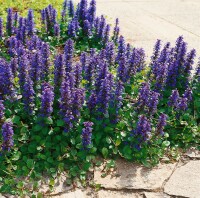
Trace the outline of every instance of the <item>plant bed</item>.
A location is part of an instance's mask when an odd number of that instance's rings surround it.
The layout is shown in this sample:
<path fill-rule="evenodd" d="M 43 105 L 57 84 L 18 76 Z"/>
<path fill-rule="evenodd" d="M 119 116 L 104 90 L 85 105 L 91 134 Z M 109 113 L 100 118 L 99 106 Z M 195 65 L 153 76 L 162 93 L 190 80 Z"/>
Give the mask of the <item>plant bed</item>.
<path fill-rule="evenodd" d="M 171 160 L 177 160 L 179 152 L 191 147 L 199 148 L 200 138 L 200 62 L 196 67 L 194 74 L 192 74 L 196 50 L 187 51 L 187 44 L 181 35 L 176 41 L 174 46 L 167 42 L 162 48 L 160 39 L 156 42 L 149 65 L 145 59 L 145 51 L 141 48 L 135 48 L 126 42 L 123 36 L 120 36 L 119 22 L 117 18 L 113 31 L 103 15 L 99 17 L 96 16 L 96 2 L 92 0 L 88 5 L 86 0 L 82 0 L 75 8 L 72 1 L 64 2 L 59 18 L 55 8 L 51 5 L 41 10 L 41 20 L 34 21 L 33 10 L 29 10 L 26 18 L 21 17 L 17 14 L 16 9 L 7 8 L 7 21 L 0 19 L 0 123 L 2 135 L 0 139 L 0 165 L 0 192 L 20 196 L 31 195 L 36 196 L 40 190 L 39 182 L 44 175 L 48 175 L 50 191 L 54 187 L 56 178 L 65 172 L 67 177 L 67 184 L 76 186 L 77 181 L 87 186 L 87 177 L 90 169 L 102 164 L 104 160 L 98 160 L 99 156 L 109 160 L 107 169 L 114 167 L 114 160 L 120 158 L 141 163 L 147 167 L 156 166 L 165 155 Z M 32 188 L 27 187 L 27 183 L 33 183 Z M 41 192 L 38 196 L 42 196 Z"/>

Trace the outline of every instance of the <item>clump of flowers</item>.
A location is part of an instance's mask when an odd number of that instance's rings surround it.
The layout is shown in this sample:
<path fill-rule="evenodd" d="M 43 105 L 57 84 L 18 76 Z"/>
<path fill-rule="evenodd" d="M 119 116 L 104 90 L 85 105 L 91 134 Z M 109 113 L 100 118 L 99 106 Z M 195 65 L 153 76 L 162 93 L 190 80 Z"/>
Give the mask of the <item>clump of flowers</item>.
<path fill-rule="evenodd" d="M 2 133 L 0 140 L 2 154 L 0 158 L 2 169 L 0 173 L 0 178 L 9 178 L 0 182 L 5 184 L 2 188 L 12 192 L 17 196 L 23 196 L 27 190 L 24 182 L 17 185 L 17 192 L 11 191 L 15 187 L 14 183 L 24 177 L 36 179 L 45 172 L 54 178 L 58 172 L 66 171 L 71 179 L 78 178 L 84 179 L 87 172 L 94 162 L 96 156 L 101 155 L 105 158 L 114 156 L 141 162 L 145 165 L 156 165 L 166 152 L 174 152 L 177 147 L 186 148 L 199 145 L 200 103 L 200 63 L 198 63 L 194 75 L 192 74 L 196 53 L 194 49 L 188 51 L 188 45 L 184 40 L 183 36 L 178 37 L 174 45 L 168 42 L 163 45 L 161 40 L 156 41 L 150 63 L 146 59 L 144 48 L 137 48 L 126 42 L 126 38 L 120 34 L 119 19 L 116 19 L 114 30 L 112 30 L 104 15 L 96 16 L 96 1 L 81 0 L 77 6 L 70 0 L 65 0 L 60 14 L 51 4 L 41 11 L 41 21 L 37 22 L 37 10 L 29 9 L 27 17 L 21 17 L 14 7 L 7 10 L 7 21 L 0 20 L 0 129 Z M 52 179 L 50 187 L 54 183 Z M 12 152 L 7 152 L 14 148 Z"/>

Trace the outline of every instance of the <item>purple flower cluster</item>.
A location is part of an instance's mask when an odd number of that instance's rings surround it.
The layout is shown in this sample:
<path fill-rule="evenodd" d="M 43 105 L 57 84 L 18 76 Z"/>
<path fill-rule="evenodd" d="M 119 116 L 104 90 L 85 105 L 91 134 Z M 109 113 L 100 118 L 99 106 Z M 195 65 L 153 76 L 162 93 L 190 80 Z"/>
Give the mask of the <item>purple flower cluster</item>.
<path fill-rule="evenodd" d="M 119 20 L 117 17 L 116 21 L 113 34 L 113 38 L 114 42 L 118 42 L 119 34 L 120 30 L 119 25 Z"/>
<path fill-rule="evenodd" d="M 71 89 L 69 80 L 67 81 L 63 81 L 61 86 L 60 93 L 61 91 L 60 106 L 61 112 L 60 112 L 62 117 L 63 117 L 66 124 L 65 131 L 67 132 L 71 131 L 70 130 L 73 126 L 73 121 L 74 117 L 72 113 L 72 107 L 73 97 L 72 99 L 73 94 Z"/>
<path fill-rule="evenodd" d="M 44 25 L 45 23 L 45 27 L 47 32 L 48 33 L 52 35 L 53 33 L 53 29 L 55 24 L 57 24 L 56 17 L 57 19 L 57 11 L 52 7 L 54 6 L 50 5 L 49 6 L 45 8 L 45 9 L 41 11 L 41 16 L 43 23 Z"/>
<path fill-rule="evenodd" d="M 12 8 L 8 8 L 7 11 L 7 19 L 6 28 L 8 36 L 11 36 L 13 32 L 13 12 Z"/>
<path fill-rule="evenodd" d="M 165 126 L 167 125 L 167 121 L 166 123 L 168 116 L 166 114 L 162 113 L 159 118 L 156 128 L 157 135 L 158 134 L 162 136 L 164 135 L 164 131 L 163 131 Z"/>
<path fill-rule="evenodd" d="M 50 47 L 47 43 L 43 43 L 41 47 L 41 56 L 42 54 L 41 61 L 42 65 L 41 67 L 42 79 L 47 80 L 49 78 L 50 70 Z"/>
<path fill-rule="evenodd" d="M 64 60 L 64 56 L 63 54 L 59 54 L 57 55 L 56 55 L 54 63 L 54 85 L 55 89 L 59 88 L 64 80 L 65 76 Z"/>
<path fill-rule="evenodd" d="M 23 85 L 22 94 L 23 98 L 24 108 L 27 113 L 27 114 L 32 115 L 33 113 L 33 112 L 35 105 L 35 92 L 33 88 L 33 83 L 30 77 L 28 76 L 29 77 L 25 77 L 25 81 Z"/>
<path fill-rule="evenodd" d="M 53 111 L 53 106 L 54 96 L 53 87 L 48 83 L 44 83 L 42 84 L 42 88 L 41 105 L 41 116 L 44 117 L 50 117 Z"/>
<path fill-rule="evenodd" d="M 2 134 L 3 138 L 2 149 L 3 151 L 7 151 L 9 152 L 14 145 L 13 135 L 14 135 L 13 129 L 13 125 L 12 122 L 4 122 L 4 124 L 2 126 Z"/>
<path fill-rule="evenodd" d="M 78 17 L 79 15 L 79 19 L 82 23 L 83 22 L 86 20 L 87 20 L 87 10 L 88 12 L 87 8 L 88 4 L 87 6 L 87 0 L 81 0 L 79 6 L 79 13 Z"/>
<path fill-rule="evenodd" d="M 157 111 L 157 107 L 159 102 L 159 98 L 160 94 L 156 92 L 152 91 L 151 91 L 149 83 L 143 83 L 141 89 L 140 87 L 139 93 L 138 104 L 137 102 L 138 107 L 137 107 L 139 111 L 143 111 L 148 113 L 150 115 L 154 115 Z"/>
<path fill-rule="evenodd" d="M 69 3 L 69 9 L 68 7 L 69 12 L 69 16 L 72 17 L 74 16 L 74 5 L 72 0 L 70 0 Z"/>
<path fill-rule="evenodd" d="M 70 37 L 75 38 L 77 37 L 77 33 L 79 29 L 79 23 L 77 18 L 76 17 L 74 18 L 69 22 L 68 27 L 68 31 L 67 32 Z"/>
<path fill-rule="evenodd" d="M 64 51 L 65 61 L 65 69 L 66 73 L 69 72 L 73 71 L 72 70 L 72 62 L 74 50 L 74 44 L 73 40 L 69 39 L 68 39 L 65 45 Z"/>
<path fill-rule="evenodd" d="M 88 17 L 87 17 L 89 22 L 90 22 L 91 25 L 93 25 L 95 20 L 96 14 L 96 0 L 91 0 L 89 9 L 88 10 Z"/>
<path fill-rule="evenodd" d="M 0 16 L 0 39 L 2 39 L 3 35 L 3 20 Z"/>
<path fill-rule="evenodd" d="M 91 122 L 84 122 L 83 125 L 84 123 L 84 128 L 82 130 L 82 144 L 84 149 L 88 149 L 86 148 L 91 144 L 92 132 L 93 128 L 92 130 L 93 123 Z"/>
<path fill-rule="evenodd" d="M 112 74 L 107 74 L 107 75 L 102 81 L 101 85 L 100 90 L 97 96 L 97 100 L 98 110 L 101 114 L 106 115 L 108 114 L 108 109 L 111 96 L 112 90 L 113 81 L 113 77 Z"/>
<path fill-rule="evenodd" d="M 150 78 L 154 84 L 154 87 L 156 92 L 160 92 L 165 90 L 165 88 L 172 89 L 178 87 L 186 88 L 188 85 L 190 80 L 189 77 L 194 63 L 194 59 L 196 54 L 196 52 L 194 49 L 187 53 L 187 44 L 184 40 L 182 36 L 181 36 L 176 40 L 176 44 L 174 48 L 170 48 L 170 43 L 166 43 L 166 44 L 162 50 L 161 49 L 161 41 L 157 40 L 156 44 L 155 44 L 153 56 L 151 57 L 151 61 L 150 66 L 151 70 L 150 72 L 151 78 Z"/>
<path fill-rule="evenodd" d="M 5 60 L 1 59 L 0 60 L 0 98 L 1 100 L 1 95 L 5 95 L 9 96 L 10 99 L 14 99 L 15 95 L 14 80 L 14 79 L 11 67 L 10 68 L 10 64 L 8 64 Z"/>
<path fill-rule="evenodd" d="M 151 124 L 147 117 L 143 115 L 141 115 L 140 117 L 139 115 L 139 120 L 138 120 L 136 129 L 133 131 L 134 135 L 140 136 L 141 138 L 140 142 L 145 142 L 149 141 L 152 135 L 151 132 Z"/>
<path fill-rule="evenodd" d="M 54 35 L 57 37 L 61 36 L 60 35 L 60 28 L 59 24 L 56 23 L 54 26 Z"/>
<path fill-rule="evenodd" d="M 31 8 L 28 12 L 27 23 L 27 31 L 29 36 L 32 36 L 34 33 L 34 18 L 33 11 Z"/>
<path fill-rule="evenodd" d="M 189 87 L 188 90 L 187 88 L 181 98 L 180 95 L 177 89 L 173 90 L 171 96 L 169 98 L 168 105 L 174 108 L 175 111 L 180 112 L 178 111 L 183 111 L 187 110 L 188 106 L 190 103 L 192 99 L 192 92 Z"/>

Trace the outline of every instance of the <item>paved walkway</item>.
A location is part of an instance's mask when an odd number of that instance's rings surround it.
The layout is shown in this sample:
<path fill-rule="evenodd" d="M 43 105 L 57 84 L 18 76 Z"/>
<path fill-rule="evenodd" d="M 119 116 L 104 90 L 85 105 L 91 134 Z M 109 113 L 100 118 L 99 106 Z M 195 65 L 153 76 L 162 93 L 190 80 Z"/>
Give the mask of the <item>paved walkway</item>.
<path fill-rule="evenodd" d="M 114 19 L 118 17 L 120 20 L 120 25 L 122 33 L 127 39 L 127 41 L 137 47 L 143 47 L 145 50 L 148 56 L 151 56 L 153 46 L 155 42 L 158 38 L 165 42 L 169 41 L 173 43 L 179 35 L 183 35 L 185 39 L 188 43 L 190 49 L 195 48 L 198 52 L 199 57 L 200 55 L 200 0 L 97 0 L 97 15 L 106 14 L 109 22 L 113 22 Z"/>

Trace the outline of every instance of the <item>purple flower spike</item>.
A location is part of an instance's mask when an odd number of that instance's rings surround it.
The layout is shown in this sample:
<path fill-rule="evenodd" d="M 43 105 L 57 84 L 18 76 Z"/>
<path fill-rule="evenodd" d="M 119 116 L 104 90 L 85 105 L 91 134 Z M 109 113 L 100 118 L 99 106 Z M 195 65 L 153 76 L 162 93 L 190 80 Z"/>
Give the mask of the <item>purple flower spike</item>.
<path fill-rule="evenodd" d="M 139 90 L 139 95 L 138 104 L 138 108 L 143 108 L 146 104 L 147 106 L 149 95 L 150 97 L 151 92 L 150 88 L 150 84 L 148 83 L 143 83 L 141 88 Z"/>
<path fill-rule="evenodd" d="M 106 58 L 109 65 L 110 65 L 114 64 L 115 56 L 115 46 L 114 42 L 110 42 L 106 44 L 106 49 L 105 47 L 106 54 Z"/>
<path fill-rule="evenodd" d="M 2 39 L 3 35 L 3 20 L 0 16 L 0 39 Z"/>
<path fill-rule="evenodd" d="M 150 140 L 151 136 L 151 124 L 147 117 L 144 116 L 144 115 L 140 115 L 142 116 L 139 116 L 139 120 L 137 124 L 136 130 L 134 132 L 135 135 L 141 136 L 143 142 L 146 142 Z"/>
<path fill-rule="evenodd" d="M 68 27 L 68 31 L 67 32 L 70 37 L 75 38 L 77 37 L 77 33 L 79 29 L 80 28 L 79 23 L 77 18 L 74 18 L 69 22 Z"/>
<path fill-rule="evenodd" d="M 69 7 L 68 8 L 69 12 L 69 16 L 72 17 L 74 16 L 74 5 L 72 0 L 70 0 L 69 3 Z"/>
<path fill-rule="evenodd" d="M 43 83 L 42 88 L 41 105 L 41 116 L 44 117 L 50 117 L 53 111 L 53 107 L 54 95 L 53 88 L 50 84 L 46 83 Z"/>
<path fill-rule="evenodd" d="M 151 67 L 154 66 L 155 63 L 159 56 L 160 52 L 161 44 L 161 40 L 158 39 L 156 42 L 155 46 L 154 47 L 153 54 L 151 58 L 151 62 L 150 65 Z"/>
<path fill-rule="evenodd" d="M 179 93 L 177 89 L 176 89 L 174 90 L 173 90 L 168 102 L 168 105 L 172 107 L 177 107 L 179 100 Z"/>
<path fill-rule="evenodd" d="M 34 84 L 35 86 L 41 78 L 41 67 L 42 65 L 41 60 L 41 56 L 39 52 L 37 52 L 31 56 L 31 63 L 30 72 L 30 76 Z"/>
<path fill-rule="evenodd" d="M 72 68 L 72 62 L 74 50 L 74 44 L 73 40 L 69 39 L 66 41 L 66 42 L 64 50 L 65 59 L 66 63 L 66 73 L 69 72 L 71 72 Z"/>
<path fill-rule="evenodd" d="M 112 77 L 114 77 L 110 74 L 108 74 L 105 79 L 102 80 L 102 82 L 99 93 L 97 97 L 97 104 L 99 108 L 98 107 L 98 111 L 104 115 L 105 116 L 107 115 L 108 111 L 109 104 L 111 96 L 111 93 L 113 81 Z"/>
<path fill-rule="evenodd" d="M 82 68 L 80 64 L 78 63 L 77 63 L 74 68 L 74 72 L 75 82 L 75 87 L 78 88 L 81 82 L 82 78 Z"/>
<path fill-rule="evenodd" d="M 41 51 L 42 59 L 41 57 L 42 65 L 42 79 L 46 79 L 45 80 L 49 78 L 50 68 L 50 47 L 47 43 L 43 43 L 42 48 L 41 46 Z"/>
<path fill-rule="evenodd" d="M 110 25 L 108 25 L 110 24 L 106 25 L 104 36 L 103 41 L 105 45 L 109 40 L 110 38 Z"/>
<path fill-rule="evenodd" d="M 83 24 L 83 31 L 86 36 L 89 37 L 92 35 L 90 24 L 88 20 L 85 20 Z"/>
<path fill-rule="evenodd" d="M 119 25 L 119 20 L 117 17 L 115 27 L 114 26 L 113 40 L 114 42 L 118 42 L 119 34 L 120 30 Z"/>
<path fill-rule="evenodd" d="M 159 98 L 160 94 L 152 91 L 149 97 L 147 106 L 148 108 L 148 112 L 150 115 L 154 115 L 155 114 L 157 110 L 157 106 L 159 102 Z"/>
<path fill-rule="evenodd" d="M 96 0 L 91 0 L 89 9 L 88 10 L 88 18 L 87 16 L 89 23 L 90 21 L 91 26 L 93 26 L 95 20 L 96 14 Z"/>
<path fill-rule="evenodd" d="M 126 74 L 127 70 L 126 65 L 126 57 L 124 53 L 121 58 L 120 56 L 120 58 L 118 62 L 119 62 L 118 70 L 117 71 L 117 75 L 119 79 L 120 80 L 125 83 L 127 79 L 126 76 L 127 72 Z"/>
<path fill-rule="evenodd" d="M 162 113 L 159 118 L 156 129 L 157 133 L 158 134 L 162 136 L 164 135 L 164 131 L 163 130 L 166 125 L 167 125 L 167 121 L 166 123 L 168 116 L 166 114 Z"/>
<path fill-rule="evenodd" d="M 34 33 L 34 18 L 33 11 L 31 8 L 28 12 L 27 23 L 27 31 L 29 36 L 32 36 Z"/>
<path fill-rule="evenodd" d="M 35 92 L 33 88 L 33 83 L 30 77 L 26 77 L 25 80 L 25 82 L 23 86 L 22 96 L 23 98 L 24 108 L 27 113 L 31 115 L 33 114 L 33 112 L 35 105 Z"/>
<path fill-rule="evenodd" d="M 6 28 L 8 36 L 11 36 L 13 32 L 13 12 L 12 8 L 8 8 L 7 13 L 7 19 Z"/>
<path fill-rule="evenodd" d="M 7 151 L 9 152 L 14 145 L 13 134 L 14 136 L 13 127 L 13 123 L 11 122 L 4 122 L 3 126 L 2 127 L 2 134 L 3 138 L 2 149 L 3 151 Z"/>
<path fill-rule="evenodd" d="M 191 71 L 193 68 L 192 67 L 194 63 L 194 59 L 196 55 L 196 50 L 194 49 L 190 51 L 187 56 L 184 66 L 184 71 L 185 75 L 190 75 Z"/>
<path fill-rule="evenodd" d="M 188 99 L 186 98 L 181 98 L 180 97 L 179 102 L 176 109 L 181 111 L 185 111 L 187 109 L 188 105 Z"/>
<path fill-rule="evenodd" d="M 119 63 L 119 60 L 123 57 L 124 59 L 126 52 L 126 47 L 125 40 L 123 36 L 120 36 L 118 44 L 118 54 L 117 52 L 116 62 Z"/>
<path fill-rule="evenodd" d="M 64 80 L 65 76 L 64 61 L 64 55 L 60 54 L 56 55 L 54 63 L 54 83 L 55 89 L 60 88 L 61 85 Z"/>
<path fill-rule="evenodd" d="M 99 25 L 98 38 L 103 40 L 105 32 L 106 22 L 105 18 L 102 14 L 101 16 Z"/>
<path fill-rule="evenodd" d="M 92 112 L 94 111 L 97 104 L 97 96 L 95 92 L 92 92 L 92 93 L 89 98 L 87 104 L 87 106 L 91 113 Z"/>
<path fill-rule="evenodd" d="M 183 98 L 187 98 L 189 103 L 190 102 L 192 101 L 192 90 L 189 88 L 188 87 L 185 91 L 184 95 L 183 93 Z"/>
<path fill-rule="evenodd" d="M 87 19 L 87 0 L 82 0 L 80 1 L 79 14 L 79 18 L 82 22 Z"/>
<path fill-rule="evenodd" d="M 42 24 L 45 24 L 46 18 L 45 10 L 41 10 L 41 16 Z"/>
<path fill-rule="evenodd" d="M 80 88 L 75 88 L 73 91 L 73 99 L 72 104 L 73 102 L 72 112 L 74 117 L 73 121 L 78 121 L 78 120 L 80 116 L 80 111 L 83 105 L 85 97 L 85 90 Z"/>
<path fill-rule="evenodd" d="M 56 23 L 54 26 L 54 35 L 57 37 L 61 36 L 60 35 L 60 28 L 59 24 Z"/>
<path fill-rule="evenodd" d="M 82 140 L 83 148 L 86 149 L 87 149 L 87 147 L 91 144 L 92 132 L 93 128 L 92 130 L 93 123 L 91 122 L 84 122 L 83 125 L 84 123 L 84 128 L 82 130 Z"/>

